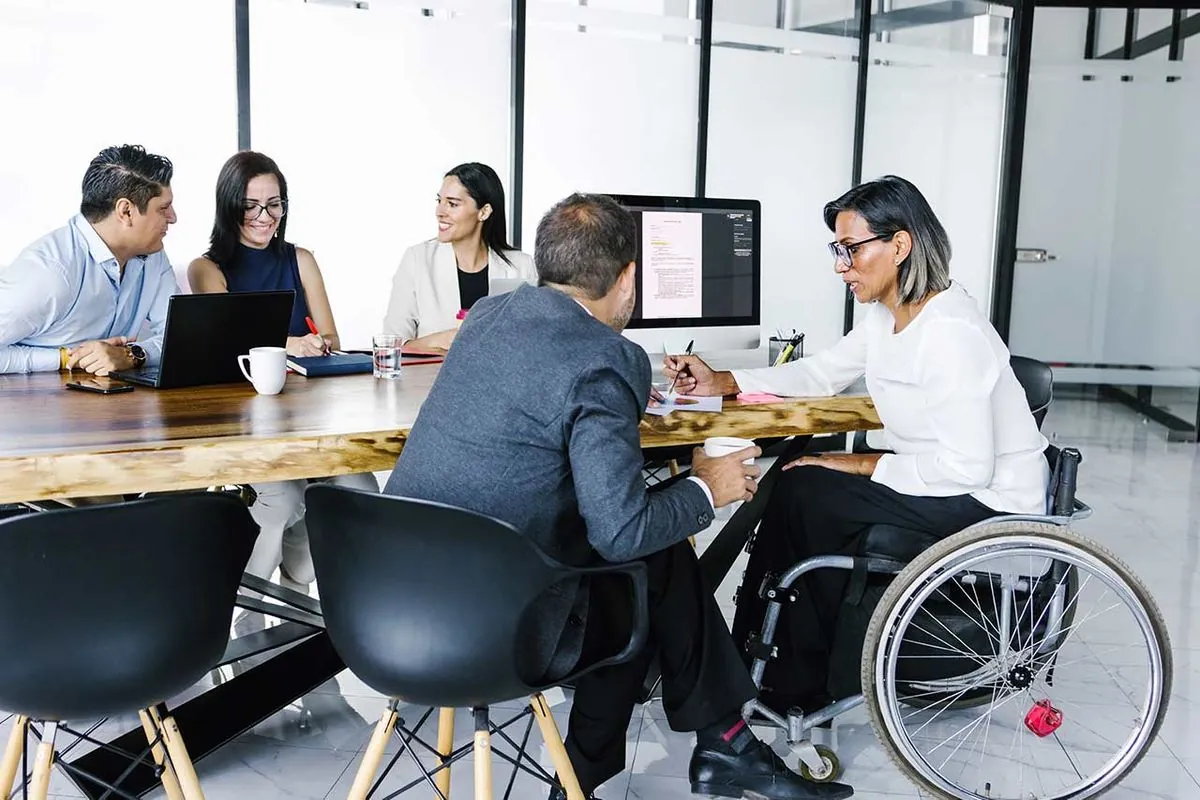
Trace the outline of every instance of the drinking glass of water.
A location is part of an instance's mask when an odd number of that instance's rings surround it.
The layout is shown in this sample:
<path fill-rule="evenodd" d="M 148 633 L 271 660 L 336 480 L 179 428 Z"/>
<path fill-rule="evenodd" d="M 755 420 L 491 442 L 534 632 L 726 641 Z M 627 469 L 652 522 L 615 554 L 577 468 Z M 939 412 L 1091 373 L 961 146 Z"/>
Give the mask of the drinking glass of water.
<path fill-rule="evenodd" d="M 397 379 L 401 376 L 402 358 L 402 338 L 396 335 L 382 334 L 373 337 L 374 377 L 384 379 Z"/>

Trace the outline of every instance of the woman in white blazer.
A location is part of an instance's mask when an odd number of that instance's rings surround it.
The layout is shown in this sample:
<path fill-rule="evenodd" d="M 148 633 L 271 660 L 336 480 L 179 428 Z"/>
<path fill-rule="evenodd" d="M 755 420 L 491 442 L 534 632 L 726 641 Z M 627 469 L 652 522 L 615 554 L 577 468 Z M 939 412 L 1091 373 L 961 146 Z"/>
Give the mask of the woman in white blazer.
<path fill-rule="evenodd" d="M 393 280 L 393 287 L 384 322 L 384 332 L 398 335 L 419 348 L 448 348 L 458 330 L 461 310 L 468 310 L 480 298 L 488 295 L 489 281 L 493 279 L 519 279 L 536 284 L 537 277 L 532 258 L 507 244 L 504 190 L 498 176 L 491 167 L 478 163 L 465 163 L 454 168 L 445 175 L 438 199 L 436 214 L 438 228 L 436 237 L 410 247 L 404 254 Z"/>

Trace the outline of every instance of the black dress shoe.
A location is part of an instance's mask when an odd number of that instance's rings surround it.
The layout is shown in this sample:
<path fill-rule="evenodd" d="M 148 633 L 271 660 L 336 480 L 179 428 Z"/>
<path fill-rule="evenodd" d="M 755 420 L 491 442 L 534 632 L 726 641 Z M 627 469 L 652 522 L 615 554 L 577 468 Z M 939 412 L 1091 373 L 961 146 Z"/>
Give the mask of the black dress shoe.
<path fill-rule="evenodd" d="M 854 796 L 853 788 L 837 783 L 813 783 L 792 772 L 767 744 L 757 740 L 744 751 L 736 754 L 696 745 L 688 768 L 692 794 L 704 794 L 728 798 L 754 797 L 769 800 L 840 800 Z"/>
<path fill-rule="evenodd" d="M 547 800 L 567 800 L 566 792 L 562 789 L 552 787 Z M 600 800 L 593 794 L 588 794 L 586 800 Z"/>

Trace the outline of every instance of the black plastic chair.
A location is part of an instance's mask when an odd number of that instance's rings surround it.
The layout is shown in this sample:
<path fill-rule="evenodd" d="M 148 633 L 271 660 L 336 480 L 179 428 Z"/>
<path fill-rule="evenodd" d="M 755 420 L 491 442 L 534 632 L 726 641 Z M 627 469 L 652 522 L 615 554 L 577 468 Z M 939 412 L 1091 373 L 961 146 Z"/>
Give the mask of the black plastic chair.
<path fill-rule="evenodd" d="M 1036 359 L 1015 355 L 1010 357 L 1010 364 L 1018 381 L 1024 389 L 1030 409 L 1039 428 L 1041 428 L 1053 400 L 1053 372 L 1050 366 Z"/>
<path fill-rule="evenodd" d="M 219 662 L 226 648 L 238 584 L 258 530 L 243 503 L 227 495 L 201 493 L 163 497 L 121 504 L 32 513 L 0 521 L 0 643 L 6 655 L 0 661 L 0 707 L 17 714 L 0 770 L 0 798 L 9 796 L 31 721 L 44 721 L 33 772 L 31 797 L 45 798 L 55 757 L 54 740 L 64 720 L 100 718 L 138 710 L 149 744 L 148 752 L 162 771 L 163 785 L 170 799 L 203 797 L 179 730 L 163 703 L 193 685 Z M 57 764 L 73 778 L 104 784 L 61 760 Z"/>
<path fill-rule="evenodd" d="M 489 517 L 445 505 L 315 484 L 306 490 L 306 517 L 326 627 L 334 648 L 354 674 L 375 690 L 392 699 L 376 728 L 348 797 L 360 800 L 368 795 L 390 734 L 396 730 L 406 747 L 432 710 L 411 731 L 396 722 L 399 700 L 443 709 L 437 749 L 440 764 L 407 787 L 426 782 L 448 799 L 450 764 L 473 750 L 471 744 L 453 751 L 453 708 L 470 707 L 475 712 L 475 798 L 491 798 L 490 735 L 499 730 L 488 718 L 488 705 L 520 697 L 531 697 L 529 714 L 535 716 L 562 786 L 571 800 L 583 799 L 557 727 L 541 691 L 573 681 L 593 669 L 630 660 L 645 643 L 648 630 L 648 607 L 645 565 L 637 563 L 578 569 L 555 562 L 509 525 Z M 537 599 L 545 593 L 573 593 L 578 579 L 602 575 L 623 575 L 631 581 L 635 609 L 630 641 L 619 654 L 548 682 L 531 673 L 543 669 L 532 656 L 539 641 Z M 520 746 L 512 764 L 555 786 L 553 779 Z"/>

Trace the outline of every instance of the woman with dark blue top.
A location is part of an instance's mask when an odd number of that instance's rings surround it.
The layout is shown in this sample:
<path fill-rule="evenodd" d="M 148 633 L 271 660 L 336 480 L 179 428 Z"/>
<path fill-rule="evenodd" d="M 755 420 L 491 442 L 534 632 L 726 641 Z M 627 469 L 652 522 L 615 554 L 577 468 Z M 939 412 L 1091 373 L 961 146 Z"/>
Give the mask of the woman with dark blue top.
<path fill-rule="evenodd" d="M 261 153 L 242 151 L 230 158 L 220 171 L 216 189 L 216 215 L 208 251 L 189 265 L 188 278 L 193 291 L 200 293 L 294 290 L 295 294 L 286 347 L 289 356 L 321 356 L 341 345 L 319 267 L 311 252 L 286 241 L 287 182 L 275 162 Z M 245 571 L 268 579 L 277 566 L 282 566 L 283 580 L 304 591 L 314 578 L 304 519 L 303 493 L 307 479 L 253 485 L 258 498 L 249 510 L 262 530 Z M 372 473 L 321 479 L 344 486 L 378 491 L 378 485 Z M 320 335 L 311 333 L 306 320 L 312 317 Z"/>
<path fill-rule="evenodd" d="M 261 249 L 238 242 L 230 259 L 221 268 L 227 291 L 236 292 L 292 290 L 296 293 L 288 330 L 289 337 L 300 338 L 311 335 L 306 320 L 311 314 L 306 297 L 298 261 L 298 248 L 291 243 L 273 239 L 277 246 L 269 246 Z"/>
<path fill-rule="evenodd" d="M 311 252 L 286 241 L 287 185 L 285 178 L 273 160 L 260 153 L 243 151 L 230 158 L 223 167 L 218 178 L 216 197 L 217 210 L 208 253 L 189 264 L 188 277 L 193 291 L 203 293 L 245 291 L 292 290 L 296 292 L 287 342 L 287 353 L 292 356 L 318 356 L 339 347 L 338 334 L 320 270 Z M 311 334 L 306 322 L 308 316 L 313 318 L 320 335 Z"/>

